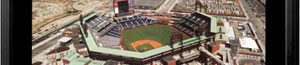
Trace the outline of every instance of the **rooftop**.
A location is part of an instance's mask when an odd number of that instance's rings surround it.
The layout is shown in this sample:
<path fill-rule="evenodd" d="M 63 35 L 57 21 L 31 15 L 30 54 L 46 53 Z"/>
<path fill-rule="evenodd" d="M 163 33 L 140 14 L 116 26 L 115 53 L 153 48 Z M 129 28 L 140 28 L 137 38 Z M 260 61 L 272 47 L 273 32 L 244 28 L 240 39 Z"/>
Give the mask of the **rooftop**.
<path fill-rule="evenodd" d="M 195 12 L 210 18 L 211 19 L 210 22 L 210 32 L 216 33 L 217 31 L 217 18 L 214 17 L 210 15 L 208 15 L 204 13 L 197 11 L 195 11 Z"/>
<path fill-rule="evenodd" d="M 69 54 L 62 59 L 64 59 L 70 61 L 71 61 L 79 56 L 79 54 L 75 53 L 71 53 Z"/>
<path fill-rule="evenodd" d="M 91 61 L 88 65 L 104 65 L 105 63 L 105 61 L 102 61 L 95 60 Z"/>
<path fill-rule="evenodd" d="M 222 32 L 225 33 L 226 32 L 226 28 L 223 26 L 217 26 L 217 30 L 218 32 Z"/>
<path fill-rule="evenodd" d="M 56 59 L 61 59 L 61 53 L 57 53 L 56 55 Z"/>
<path fill-rule="evenodd" d="M 61 42 L 67 42 L 71 40 L 73 38 L 64 37 L 58 40 Z"/>
<path fill-rule="evenodd" d="M 69 65 L 84 65 L 88 62 L 92 60 L 93 59 L 87 58 L 75 58 L 75 59 L 71 61 Z"/>
<path fill-rule="evenodd" d="M 255 49 L 259 49 L 258 45 L 257 45 L 256 41 L 251 38 L 247 37 L 243 37 L 239 38 L 239 39 L 241 47 L 246 48 Z"/>
<path fill-rule="evenodd" d="M 220 41 L 220 40 L 224 41 L 228 41 L 227 35 L 225 34 L 216 34 L 215 37 L 215 41 Z"/>

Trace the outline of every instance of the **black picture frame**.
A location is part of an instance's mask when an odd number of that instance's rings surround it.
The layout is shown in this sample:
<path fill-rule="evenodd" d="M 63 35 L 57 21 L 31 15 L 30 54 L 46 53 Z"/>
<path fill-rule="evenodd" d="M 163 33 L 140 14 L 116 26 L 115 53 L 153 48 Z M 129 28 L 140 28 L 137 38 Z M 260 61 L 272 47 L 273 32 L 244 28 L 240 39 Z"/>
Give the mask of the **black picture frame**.
<path fill-rule="evenodd" d="M 10 8 L 11 4 L 10 0 L 1 0 L 1 65 L 9 65 L 10 63 L 9 64 L 10 60 L 10 51 L 9 53 L 10 48 L 10 44 L 9 44 L 11 39 L 10 38 L 10 26 L 11 28 L 10 17 L 11 19 L 10 14 L 13 12 L 9 12 L 12 10 Z"/>

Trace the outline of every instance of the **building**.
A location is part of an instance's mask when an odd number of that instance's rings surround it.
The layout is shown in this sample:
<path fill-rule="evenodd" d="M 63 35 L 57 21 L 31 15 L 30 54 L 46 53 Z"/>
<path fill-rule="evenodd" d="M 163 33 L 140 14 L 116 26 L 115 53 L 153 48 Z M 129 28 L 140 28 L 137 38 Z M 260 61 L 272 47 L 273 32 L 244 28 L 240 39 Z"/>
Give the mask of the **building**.
<path fill-rule="evenodd" d="M 59 44 L 62 46 L 66 46 L 72 39 L 73 38 L 66 37 L 62 37 L 62 38 L 58 40 Z"/>
<path fill-rule="evenodd" d="M 117 61 L 111 60 L 110 60 L 106 61 L 107 62 L 103 65 L 119 65 L 119 62 Z"/>
<path fill-rule="evenodd" d="M 227 0 L 226 3 L 229 4 L 233 4 L 234 1 L 232 0 Z"/>
<path fill-rule="evenodd" d="M 219 50 L 220 46 L 218 43 L 211 43 L 210 45 L 209 43 L 208 50 L 209 51 L 213 54 L 218 50 Z"/>
<path fill-rule="evenodd" d="M 240 39 L 239 37 L 240 44 L 242 48 L 245 48 L 253 50 L 259 50 L 259 48 L 256 41 L 254 39 L 247 37 L 241 37 Z"/>
<path fill-rule="evenodd" d="M 168 57 L 164 57 L 162 60 L 163 65 L 176 65 L 176 60 L 172 57 L 174 56 L 166 56 Z"/>
<path fill-rule="evenodd" d="M 61 53 L 56 53 L 55 58 L 56 56 L 56 61 L 60 61 L 61 59 L 61 55 L 62 57 Z"/>
<path fill-rule="evenodd" d="M 93 60 L 90 58 L 73 58 L 75 59 L 71 60 L 69 64 L 64 64 L 67 65 L 105 65 L 106 62 L 105 61 Z"/>
<path fill-rule="evenodd" d="M 72 38 L 72 33 L 71 29 L 67 29 L 69 28 L 65 29 L 62 33 L 63 36 L 66 37 Z"/>
<path fill-rule="evenodd" d="M 65 37 L 72 38 L 73 41 L 71 42 L 76 43 L 80 43 L 79 29 L 80 28 L 76 25 L 71 25 L 71 26 L 65 29 L 62 33 L 63 36 Z"/>
<path fill-rule="evenodd" d="M 217 33 L 221 34 L 225 34 L 227 30 L 226 29 L 224 26 L 217 26 L 218 32 Z"/>
<path fill-rule="evenodd" d="M 148 10 L 155 10 L 160 7 L 160 5 L 166 0 L 134 0 L 135 4 L 135 9 L 139 9 Z"/>
<path fill-rule="evenodd" d="M 105 63 L 105 61 L 92 60 L 88 65 L 104 65 Z"/>
<path fill-rule="evenodd" d="M 70 54 L 69 54 L 65 56 L 64 55 L 63 62 L 65 64 L 71 64 L 69 63 L 80 55 L 76 53 L 72 53 Z"/>
<path fill-rule="evenodd" d="M 226 29 L 226 34 L 228 38 L 228 40 L 235 40 L 235 34 L 233 29 L 234 28 L 230 26 L 229 22 L 224 22 L 224 25 Z"/>
<path fill-rule="evenodd" d="M 73 59 L 70 63 L 70 64 L 67 65 L 88 65 L 91 61 L 93 59 L 87 58 L 77 58 Z"/>
<path fill-rule="evenodd" d="M 222 44 L 220 43 L 226 44 L 228 40 L 227 35 L 225 34 L 216 34 L 214 39 L 217 44 Z"/>

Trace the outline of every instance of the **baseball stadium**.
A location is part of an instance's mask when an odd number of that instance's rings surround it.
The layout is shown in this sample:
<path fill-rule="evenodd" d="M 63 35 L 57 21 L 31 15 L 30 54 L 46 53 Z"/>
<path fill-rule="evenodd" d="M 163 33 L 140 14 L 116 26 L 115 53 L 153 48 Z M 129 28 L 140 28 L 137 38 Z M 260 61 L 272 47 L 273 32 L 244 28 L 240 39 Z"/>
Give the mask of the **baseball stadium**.
<path fill-rule="evenodd" d="M 172 26 L 162 25 L 157 24 L 155 25 L 151 25 L 135 28 L 127 30 L 125 30 L 121 32 L 122 36 L 122 41 L 124 42 L 120 42 L 126 47 L 127 50 L 132 51 L 142 52 L 156 48 L 162 47 L 163 46 L 170 42 L 170 37 L 172 32 L 176 32 L 175 28 L 170 27 Z M 188 37 L 186 36 L 182 37 L 185 39 Z"/>
<path fill-rule="evenodd" d="M 82 36 L 83 40 L 87 45 L 90 57 L 94 59 L 105 60 L 121 60 L 129 64 L 146 64 L 151 62 L 157 60 L 161 59 L 166 56 L 177 54 L 181 52 L 197 48 L 202 45 L 201 41 L 209 41 L 209 38 L 215 36 L 215 34 L 219 34 L 217 28 L 217 18 L 198 12 L 194 12 L 189 15 L 183 17 L 179 21 L 182 23 L 177 23 L 173 25 L 169 25 L 160 23 L 155 20 L 146 18 L 140 15 L 134 15 L 125 17 L 121 17 L 117 19 L 101 17 L 102 16 L 93 16 L 96 14 L 100 15 L 104 13 L 98 12 L 93 12 L 92 16 L 88 16 L 84 18 L 84 20 L 74 23 L 80 25 L 80 29 Z M 174 32 L 180 33 L 182 41 L 172 41 L 172 37 Z"/>

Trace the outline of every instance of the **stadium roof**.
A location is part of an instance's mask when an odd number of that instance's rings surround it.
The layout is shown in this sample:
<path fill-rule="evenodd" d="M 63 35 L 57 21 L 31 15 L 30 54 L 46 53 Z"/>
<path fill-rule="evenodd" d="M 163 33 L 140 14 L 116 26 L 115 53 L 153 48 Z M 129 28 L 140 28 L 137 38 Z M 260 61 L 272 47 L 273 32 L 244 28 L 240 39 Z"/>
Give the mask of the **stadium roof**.
<path fill-rule="evenodd" d="M 211 19 L 210 22 L 210 32 L 217 33 L 217 18 L 214 17 L 210 15 L 208 15 L 204 13 L 197 11 L 194 12 L 201 14 L 210 18 Z"/>
<path fill-rule="evenodd" d="M 87 58 L 75 58 L 75 59 L 71 61 L 69 65 L 84 65 L 88 62 L 92 60 L 93 59 Z"/>
<path fill-rule="evenodd" d="M 256 41 L 251 38 L 247 37 L 241 37 L 240 39 L 239 37 L 239 42 L 240 40 L 241 47 L 245 48 L 258 49 L 259 49 L 258 45 L 257 45 Z"/>
<path fill-rule="evenodd" d="M 160 5 L 161 4 L 165 1 L 163 0 L 134 0 L 134 5 L 146 6 L 159 7 Z"/>

